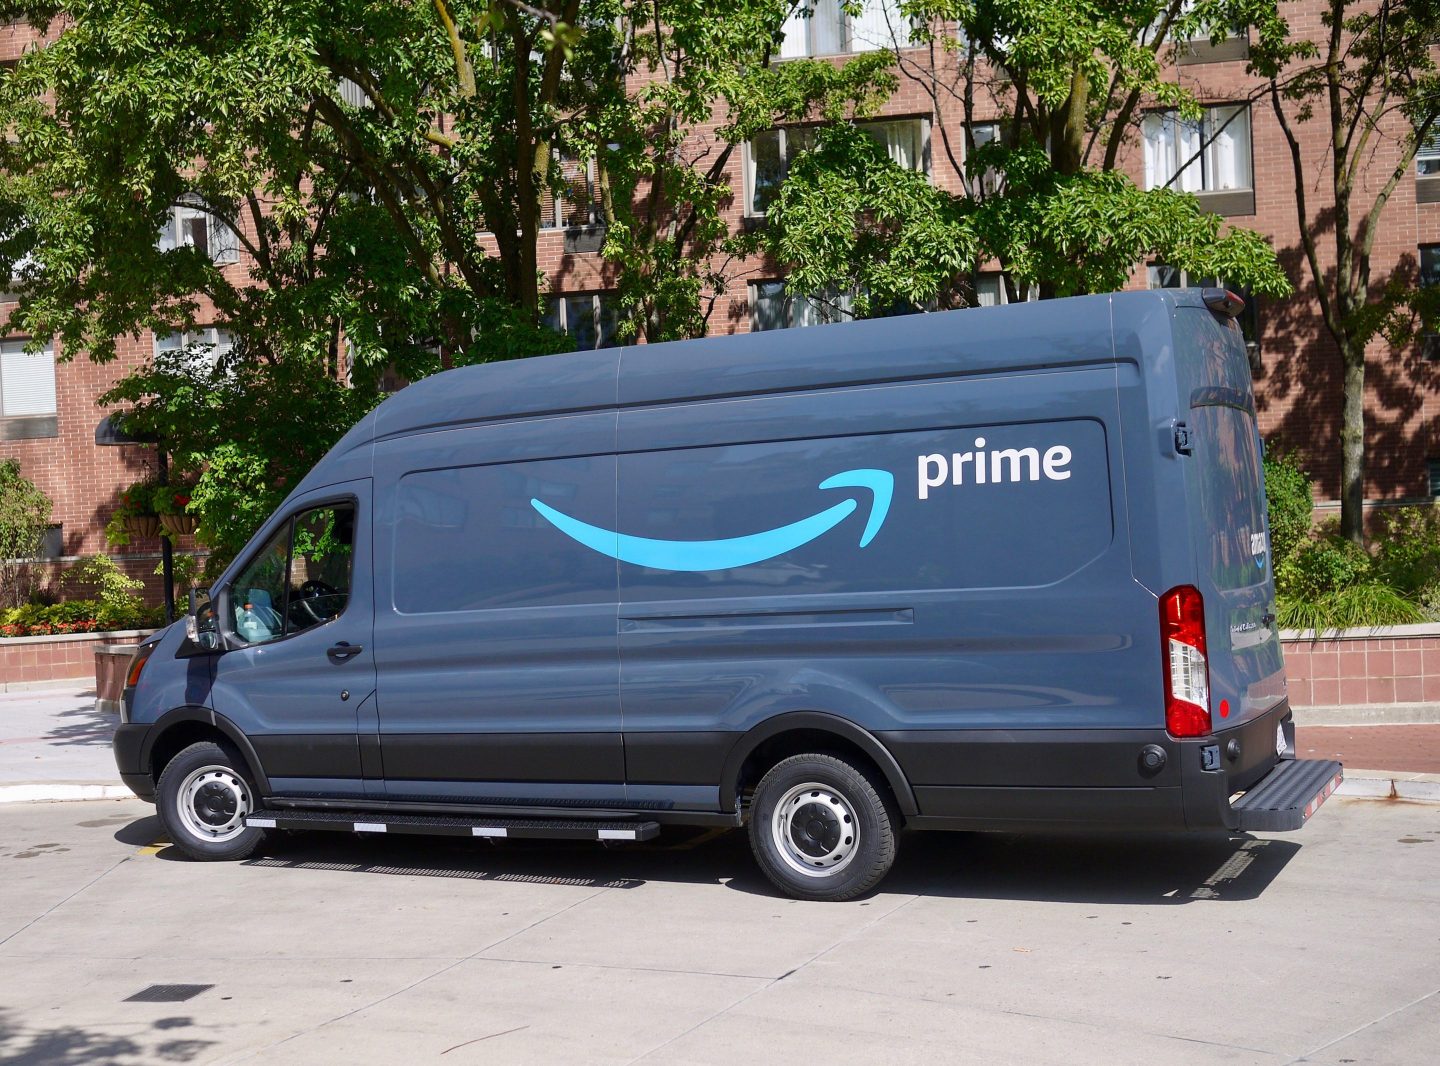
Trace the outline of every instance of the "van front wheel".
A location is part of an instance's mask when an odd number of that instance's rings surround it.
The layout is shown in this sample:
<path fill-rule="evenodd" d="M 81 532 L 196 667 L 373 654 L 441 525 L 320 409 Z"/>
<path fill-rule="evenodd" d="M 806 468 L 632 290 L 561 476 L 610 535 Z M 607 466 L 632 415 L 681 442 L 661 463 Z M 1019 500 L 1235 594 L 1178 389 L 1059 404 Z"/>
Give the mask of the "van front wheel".
<path fill-rule="evenodd" d="M 763 777 L 754 794 L 749 831 L 752 852 L 763 872 L 782 891 L 795 898 L 824 901 L 841 901 L 856 897 L 872 889 L 888 872 L 896 855 L 895 819 L 883 785 L 877 786 L 864 771 L 832 755 L 804 754 L 782 760 Z"/>
<path fill-rule="evenodd" d="M 265 830 L 247 826 L 244 818 L 256 808 L 256 797 L 243 761 L 214 742 L 197 742 L 180 751 L 165 767 L 156 789 L 157 814 L 170 840 L 189 858 L 205 861 L 239 860 L 251 854 L 264 838 Z"/>

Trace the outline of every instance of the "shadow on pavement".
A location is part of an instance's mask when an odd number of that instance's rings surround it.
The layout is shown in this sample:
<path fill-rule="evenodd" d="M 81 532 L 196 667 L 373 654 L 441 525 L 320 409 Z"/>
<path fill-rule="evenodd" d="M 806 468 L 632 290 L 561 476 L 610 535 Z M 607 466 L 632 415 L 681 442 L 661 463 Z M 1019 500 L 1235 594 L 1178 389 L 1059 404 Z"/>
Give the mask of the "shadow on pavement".
<path fill-rule="evenodd" d="M 968 833 L 912 832 L 903 837 L 896 866 L 879 888 L 885 892 L 939 897 L 1139 905 L 1174 905 L 1200 901 L 1239 901 L 1260 897 L 1301 847 L 1292 841 L 1221 835 L 1048 836 Z M 491 844 L 463 839 L 314 833 L 274 833 L 245 865 L 282 872 L 290 869 L 634 889 L 650 881 L 721 885 L 739 891 L 775 896 L 776 891 L 755 867 L 744 832 L 674 827 L 650 843 L 604 846 L 586 842 L 503 841 Z M 144 845 L 163 839 L 155 817 L 133 821 L 114 835 L 122 843 Z M 158 853 L 164 860 L 187 861 L 173 846 Z"/>
<path fill-rule="evenodd" d="M 213 1045 L 214 1041 L 178 1037 L 164 1034 L 194 1024 L 187 1018 L 161 1019 L 149 1024 L 158 1033 L 152 1034 L 132 1024 L 124 1024 L 125 1036 L 74 1026 L 27 1026 L 14 1019 L 4 1008 L 0 1008 L 0 1061 L 10 1066 L 91 1066 L 102 1064 L 171 1062 L 181 1063 L 194 1061 Z"/>
<path fill-rule="evenodd" d="M 93 698 L 87 698 L 53 716 L 61 723 L 49 730 L 42 736 L 45 741 L 59 745 L 90 747 L 110 747 L 118 720 L 118 712 L 98 710 Z"/>

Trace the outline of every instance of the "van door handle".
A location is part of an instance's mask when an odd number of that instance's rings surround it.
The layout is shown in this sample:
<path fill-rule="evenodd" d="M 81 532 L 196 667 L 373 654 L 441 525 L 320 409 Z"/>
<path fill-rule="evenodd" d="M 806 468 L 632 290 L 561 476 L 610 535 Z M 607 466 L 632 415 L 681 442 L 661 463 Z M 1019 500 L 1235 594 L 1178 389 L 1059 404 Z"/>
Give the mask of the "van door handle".
<path fill-rule="evenodd" d="M 1277 620 L 1277 616 L 1272 612 L 1268 612 L 1262 616 L 1261 620 L 1262 624 L 1268 626 L 1272 624 Z"/>
<path fill-rule="evenodd" d="M 352 645 L 347 642 L 341 641 L 329 648 L 327 654 L 331 661 L 341 663 L 363 652 L 363 646 L 356 644 Z"/>

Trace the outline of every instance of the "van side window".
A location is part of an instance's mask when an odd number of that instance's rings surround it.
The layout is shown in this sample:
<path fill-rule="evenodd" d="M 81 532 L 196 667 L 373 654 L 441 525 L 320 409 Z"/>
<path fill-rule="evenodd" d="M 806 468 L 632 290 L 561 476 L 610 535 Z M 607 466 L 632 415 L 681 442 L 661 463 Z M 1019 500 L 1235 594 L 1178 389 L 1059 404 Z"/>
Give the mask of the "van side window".
<path fill-rule="evenodd" d="M 232 586 L 230 599 L 235 633 L 249 644 L 265 643 L 303 631 L 339 616 L 348 601 L 352 571 L 355 508 L 349 504 L 329 504 L 295 514 L 238 576 Z"/>

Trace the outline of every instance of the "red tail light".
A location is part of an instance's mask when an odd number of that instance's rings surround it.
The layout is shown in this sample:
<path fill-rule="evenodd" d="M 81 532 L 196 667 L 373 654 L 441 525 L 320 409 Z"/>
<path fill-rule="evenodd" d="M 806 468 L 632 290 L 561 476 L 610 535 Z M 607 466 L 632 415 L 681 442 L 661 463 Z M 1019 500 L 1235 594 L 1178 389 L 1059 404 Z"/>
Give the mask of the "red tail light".
<path fill-rule="evenodd" d="M 1191 586 L 1181 586 L 1171 590 L 1160 598 L 1160 623 L 1166 686 L 1166 729 L 1174 737 L 1196 737 L 1208 735 L 1213 730 L 1209 708 L 1208 669 L 1203 599 L 1199 591 Z"/>

